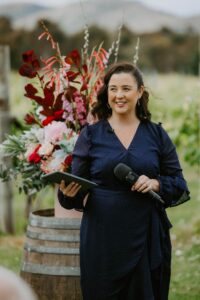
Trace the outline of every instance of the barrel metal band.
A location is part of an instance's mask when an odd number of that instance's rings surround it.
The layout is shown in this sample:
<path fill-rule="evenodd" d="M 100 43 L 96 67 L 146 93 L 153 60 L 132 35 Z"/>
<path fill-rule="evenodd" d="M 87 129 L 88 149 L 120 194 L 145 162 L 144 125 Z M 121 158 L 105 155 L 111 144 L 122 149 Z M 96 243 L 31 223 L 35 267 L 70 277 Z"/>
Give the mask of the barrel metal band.
<path fill-rule="evenodd" d="M 79 255 L 79 249 L 77 248 L 58 248 L 54 247 L 38 246 L 34 246 L 27 244 L 25 244 L 23 248 L 29 252 L 43 253 L 54 254 L 65 254 L 70 255 L 74 254 L 75 255 Z"/>
<path fill-rule="evenodd" d="M 79 235 L 55 235 L 47 234 L 39 232 L 35 232 L 28 230 L 27 229 L 26 236 L 33 239 L 46 240 L 50 241 L 69 242 L 79 242 L 80 240 L 80 239 Z"/>
<path fill-rule="evenodd" d="M 29 220 L 29 224 L 34 227 L 50 228 L 55 229 L 80 229 L 80 219 L 76 220 L 77 219 L 61 219 L 51 218 L 46 218 L 40 217 L 42 218 L 32 216 Z"/>
<path fill-rule="evenodd" d="M 24 273 L 25 272 L 36 274 L 52 275 L 65 276 L 80 276 L 80 268 L 78 267 L 67 267 L 61 266 L 63 267 L 54 266 L 50 266 L 42 264 L 36 264 L 23 262 L 22 265 L 21 269 Z"/>

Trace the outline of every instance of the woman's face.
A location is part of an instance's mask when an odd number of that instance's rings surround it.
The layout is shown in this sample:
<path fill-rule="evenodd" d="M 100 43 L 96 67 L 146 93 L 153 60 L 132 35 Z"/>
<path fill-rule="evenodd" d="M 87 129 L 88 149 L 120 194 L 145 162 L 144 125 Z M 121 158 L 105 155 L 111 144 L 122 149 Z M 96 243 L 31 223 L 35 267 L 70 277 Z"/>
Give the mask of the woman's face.
<path fill-rule="evenodd" d="M 136 80 L 131 73 L 116 73 L 118 74 L 113 74 L 110 79 L 108 86 L 108 102 L 112 110 L 112 114 L 130 114 L 134 113 L 135 115 L 135 110 L 136 104 L 138 100 L 141 96 L 143 92 L 144 88 L 142 86 L 139 90 L 138 88 Z"/>

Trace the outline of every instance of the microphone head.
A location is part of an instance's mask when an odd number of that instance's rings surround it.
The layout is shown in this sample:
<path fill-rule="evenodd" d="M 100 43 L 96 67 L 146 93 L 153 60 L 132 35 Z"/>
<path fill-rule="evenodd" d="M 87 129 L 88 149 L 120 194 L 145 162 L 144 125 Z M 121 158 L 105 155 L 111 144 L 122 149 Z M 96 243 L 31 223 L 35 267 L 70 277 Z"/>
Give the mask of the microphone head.
<path fill-rule="evenodd" d="M 126 180 L 127 175 L 131 172 L 132 172 L 132 169 L 125 164 L 121 163 L 119 163 L 114 169 L 114 173 L 117 178 L 123 181 Z"/>

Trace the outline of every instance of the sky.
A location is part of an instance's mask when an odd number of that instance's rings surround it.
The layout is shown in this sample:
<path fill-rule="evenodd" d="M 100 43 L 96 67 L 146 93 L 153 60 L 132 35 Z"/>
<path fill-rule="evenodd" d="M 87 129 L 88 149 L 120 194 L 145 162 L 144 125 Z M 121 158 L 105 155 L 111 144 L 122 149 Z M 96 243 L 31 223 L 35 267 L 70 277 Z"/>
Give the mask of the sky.
<path fill-rule="evenodd" d="M 139 2 L 146 4 L 150 7 L 159 10 L 166 12 L 172 13 L 176 15 L 184 16 L 188 16 L 200 14 L 200 0 L 137 0 Z M 62 5 L 67 3 L 78 2 L 82 1 L 84 3 L 85 0 L 0 0 L 0 4 L 17 3 L 23 3 L 21 2 L 40 4 L 40 5 L 55 6 Z M 102 0 L 102 4 L 105 1 L 110 1 L 108 0 Z M 87 0 L 89 1 L 96 1 L 94 0 Z M 135 0 L 129 0 L 134 2 Z"/>

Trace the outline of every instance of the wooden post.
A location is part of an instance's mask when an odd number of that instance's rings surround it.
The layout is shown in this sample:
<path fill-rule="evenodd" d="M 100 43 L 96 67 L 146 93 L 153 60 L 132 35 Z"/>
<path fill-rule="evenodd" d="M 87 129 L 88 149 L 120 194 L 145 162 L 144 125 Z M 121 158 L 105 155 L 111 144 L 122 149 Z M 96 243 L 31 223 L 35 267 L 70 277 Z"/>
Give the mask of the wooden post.
<path fill-rule="evenodd" d="M 9 47 L 7 46 L 0 45 L 0 144 L 5 138 L 5 134 L 9 132 L 10 123 L 9 100 L 9 85 L 10 63 L 10 54 Z M 13 233 L 14 229 L 13 224 L 13 219 L 12 198 L 12 186 L 11 182 L 4 182 L 6 183 L 0 181 L 0 231 L 8 233 Z"/>
<path fill-rule="evenodd" d="M 200 80 L 200 36 L 199 34 L 198 41 L 198 74 Z"/>

